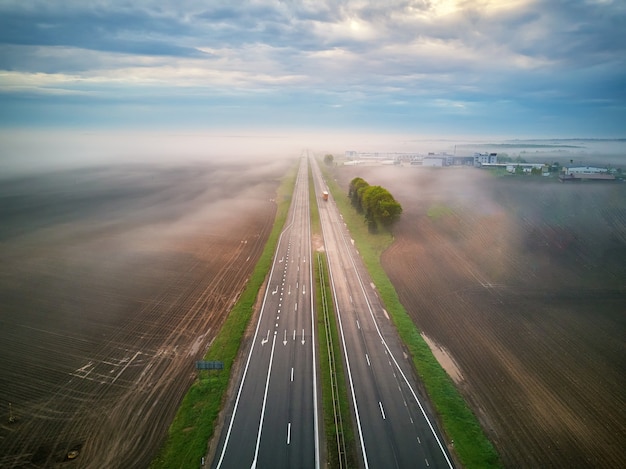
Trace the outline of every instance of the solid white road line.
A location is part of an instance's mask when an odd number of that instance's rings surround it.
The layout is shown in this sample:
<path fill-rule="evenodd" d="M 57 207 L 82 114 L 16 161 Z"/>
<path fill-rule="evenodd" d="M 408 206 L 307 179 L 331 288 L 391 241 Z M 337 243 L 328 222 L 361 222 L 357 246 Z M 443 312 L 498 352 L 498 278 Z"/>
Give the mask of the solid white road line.
<path fill-rule="evenodd" d="M 268 391 L 274 352 L 275 348 L 276 338 L 276 333 L 275 331 L 270 357 L 269 364 L 266 381 L 264 394 L 261 414 L 259 423 L 257 439 L 254 457 L 252 467 L 255 468 L 258 456 L 260 444 L 261 435 L 262 431 L 267 398 Z"/>
<path fill-rule="evenodd" d="M 358 281 L 370 315 L 372 322 L 383 345 L 385 353 L 389 352 L 391 358 L 419 407 L 422 414 L 429 428 L 447 463 L 449 468 L 454 468 L 444 448 L 442 443 L 425 411 L 425 410 L 412 387 L 408 379 L 390 350 L 383 337 L 382 333 L 379 328 L 376 320 L 361 277 L 345 237 L 344 236 L 343 240 Z M 370 283 L 370 284 L 375 291 L 375 285 Z M 359 419 L 357 415 L 357 424 L 360 425 Z M 339 308 L 337 303 L 337 314 L 339 314 Z M 332 279 L 332 272 L 329 268 L 330 273 Z M 342 338 L 343 341 L 343 333 Z"/>

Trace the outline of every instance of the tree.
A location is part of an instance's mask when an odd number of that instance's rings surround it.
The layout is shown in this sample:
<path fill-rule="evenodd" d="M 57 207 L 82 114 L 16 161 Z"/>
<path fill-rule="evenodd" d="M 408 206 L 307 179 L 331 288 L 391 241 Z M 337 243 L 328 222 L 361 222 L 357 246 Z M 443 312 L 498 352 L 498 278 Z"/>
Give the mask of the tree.
<path fill-rule="evenodd" d="M 324 157 L 324 163 L 329 166 L 332 166 L 334 161 L 334 156 L 331 154 L 326 154 Z"/>
<path fill-rule="evenodd" d="M 369 186 L 363 193 L 363 198 L 362 203 L 366 219 L 388 227 L 392 225 L 399 217 L 402 212 L 402 207 L 385 188 L 378 186 Z"/>
<path fill-rule="evenodd" d="M 349 196 L 354 207 L 359 211 L 363 211 L 362 200 L 362 193 L 369 185 L 363 178 L 358 177 L 353 179 L 350 183 L 349 190 Z"/>
<path fill-rule="evenodd" d="M 402 207 L 385 188 L 378 186 L 371 186 L 359 176 L 350 182 L 349 189 L 349 196 L 353 204 L 358 211 L 363 212 L 366 221 L 372 231 L 376 231 L 379 225 L 388 227 L 398 220 L 402 212 Z"/>

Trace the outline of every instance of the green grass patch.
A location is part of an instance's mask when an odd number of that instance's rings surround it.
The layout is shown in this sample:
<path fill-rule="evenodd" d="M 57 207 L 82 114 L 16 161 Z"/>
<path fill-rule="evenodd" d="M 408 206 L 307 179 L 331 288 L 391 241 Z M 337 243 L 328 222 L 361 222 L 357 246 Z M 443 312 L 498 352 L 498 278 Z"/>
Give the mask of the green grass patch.
<path fill-rule="evenodd" d="M 360 216 L 352 206 L 347 195 L 347 189 L 340 188 L 324 167 L 320 164 L 330 191 L 339 208 L 383 302 L 394 322 L 401 339 L 410 351 L 414 365 L 442 422 L 443 430 L 454 443 L 454 451 L 465 468 L 502 468 L 497 452 L 486 436 L 476 417 L 468 406 L 451 379 L 439 364 L 401 303 L 393 286 L 380 263 L 380 255 L 394 241 L 391 232 L 370 233 Z M 435 209 L 435 215 L 442 216 L 449 211 L 446 207 Z"/>
<path fill-rule="evenodd" d="M 238 353 L 245 330 L 253 314 L 258 293 L 270 269 L 279 237 L 285 223 L 294 188 L 297 168 L 294 167 L 282 181 L 277 192 L 277 211 L 274 225 L 262 254 L 238 301 L 231 311 L 205 356 L 204 360 L 218 360 L 224 362 L 224 370 L 206 373 L 194 382 L 185 396 L 169 429 L 166 441 L 150 467 L 154 469 L 165 469 L 198 467 L 207 450 L 207 443 L 214 433 L 215 423 L 222 405 L 230 377 L 230 371 Z"/>

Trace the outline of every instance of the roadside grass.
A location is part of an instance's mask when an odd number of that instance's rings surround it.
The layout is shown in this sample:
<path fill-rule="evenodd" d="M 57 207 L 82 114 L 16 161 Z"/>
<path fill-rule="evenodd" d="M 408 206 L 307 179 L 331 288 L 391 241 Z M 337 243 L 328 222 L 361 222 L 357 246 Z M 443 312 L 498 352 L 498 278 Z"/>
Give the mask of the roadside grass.
<path fill-rule="evenodd" d="M 230 372 L 240 347 L 244 333 L 252 316 L 259 291 L 270 269 L 280 234 L 284 226 L 291 201 L 296 177 L 297 165 L 283 179 L 277 191 L 277 210 L 274 225 L 264 249 L 242 293 L 204 357 L 208 361 L 223 361 L 224 370 L 208 372 L 196 379 L 185 396 L 169 429 L 167 438 L 159 453 L 150 466 L 153 469 L 190 468 L 199 466 L 207 451 L 207 445 L 214 432 L 216 420 L 223 404 L 230 377 Z"/>
<path fill-rule="evenodd" d="M 358 467 L 357 451 L 347 389 L 345 381 L 345 368 L 339 340 L 330 284 L 325 254 L 316 253 L 316 261 L 314 265 L 314 270 L 316 294 L 316 315 L 322 401 L 326 450 L 326 467 L 330 469 L 342 467 Z M 312 235 L 321 236 L 321 231 L 318 208 L 313 185 L 313 177 L 309 172 L 310 190 L 311 224 Z M 341 437 L 337 437 L 338 431 L 334 408 L 337 407 L 333 400 L 333 381 L 334 377 L 336 399 L 341 425 Z M 333 374 L 331 361 L 334 356 L 334 372 Z M 329 320 L 325 320 L 324 314 L 326 310 Z"/>
<path fill-rule="evenodd" d="M 395 324 L 401 339 L 410 351 L 417 372 L 439 417 L 445 432 L 453 444 L 453 450 L 464 468 L 502 468 L 497 452 L 486 436 L 477 419 L 457 389 L 454 383 L 437 361 L 415 325 L 401 303 L 393 286 L 380 263 L 380 255 L 393 241 L 392 233 L 380 231 L 377 235 L 370 233 L 360 214 L 353 208 L 347 195 L 347 190 L 342 190 L 320 162 L 328 186 L 339 208 L 383 302 Z"/>

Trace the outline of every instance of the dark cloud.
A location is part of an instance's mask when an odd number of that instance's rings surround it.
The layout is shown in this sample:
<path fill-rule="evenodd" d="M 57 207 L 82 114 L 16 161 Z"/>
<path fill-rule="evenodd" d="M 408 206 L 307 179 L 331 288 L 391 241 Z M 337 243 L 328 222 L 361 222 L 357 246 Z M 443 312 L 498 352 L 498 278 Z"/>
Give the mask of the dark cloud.
<path fill-rule="evenodd" d="M 188 28 L 176 18 L 153 15 L 141 10 L 130 11 L 112 10 L 73 10 L 30 10 L 2 11 L 0 17 L 0 43 L 13 45 L 66 46 L 86 49 L 144 55 L 166 55 L 190 57 L 197 57 L 202 54 L 194 48 L 186 46 L 184 38 Z"/>

